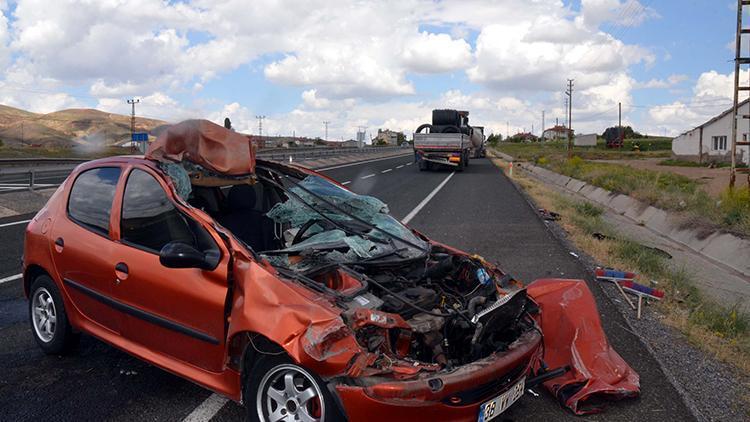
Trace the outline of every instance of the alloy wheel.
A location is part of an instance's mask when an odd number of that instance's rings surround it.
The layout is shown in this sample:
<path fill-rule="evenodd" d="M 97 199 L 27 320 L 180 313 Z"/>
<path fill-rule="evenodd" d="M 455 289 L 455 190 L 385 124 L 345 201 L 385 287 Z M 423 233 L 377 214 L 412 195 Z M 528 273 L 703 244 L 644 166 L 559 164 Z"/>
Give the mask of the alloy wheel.
<path fill-rule="evenodd" d="M 57 314 L 54 301 L 49 291 L 46 288 L 42 287 L 35 291 L 32 301 L 32 314 L 33 326 L 36 334 L 43 342 L 48 343 L 53 340 L 57 323 Z"/>
<path fill-rule="evenodd" d="M 323 421 L 325 414 L 325 405 L 320 388 L 311 374 L 296 365 L 284 364 L 275 367 L 268 371 L 261 381 L 258 390 L 256 402 L 256 407 L 259 419 L 265 422 L 285 421 L 289 422 L 300 421 L 304 422 Z"/>

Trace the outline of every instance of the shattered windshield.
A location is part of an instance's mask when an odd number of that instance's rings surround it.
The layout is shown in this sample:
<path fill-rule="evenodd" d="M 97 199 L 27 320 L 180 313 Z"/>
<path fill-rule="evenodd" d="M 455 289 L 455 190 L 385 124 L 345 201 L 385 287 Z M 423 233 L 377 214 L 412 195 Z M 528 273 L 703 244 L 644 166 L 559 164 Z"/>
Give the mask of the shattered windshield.
<path fill-rule="evenodd" d="M 428 245 L 390 215 L 386 204 L 374 197 L 355 194 L 318 176 L 310 175 L 299 181 L 287 176 L 284 184 L 288 194 L 285 201 L 277 203 L 266 215 L 283 229 L 283 249 L 265 252 L 266 256 L 273 264 L 301 270 L 314 268 L 331 263 L 345 263 L 388 262 L 412 259 L 423 256 L 428 249 Z"/>

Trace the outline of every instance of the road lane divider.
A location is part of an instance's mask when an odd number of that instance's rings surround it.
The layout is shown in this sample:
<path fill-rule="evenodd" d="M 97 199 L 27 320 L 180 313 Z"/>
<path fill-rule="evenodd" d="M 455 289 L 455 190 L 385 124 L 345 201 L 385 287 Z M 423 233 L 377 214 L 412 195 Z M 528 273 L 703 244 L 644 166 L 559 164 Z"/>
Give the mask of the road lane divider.
<path fill-rule="evenodd" d="M 410 162 L 405 164 L 407 166 L 413 165 L 412 164 L 414 163 Z"/>
<path fill-rule="evenodd" d="M 340 183 L 343 185 L 347 185 L 351 183 L 351 181 L 345 181 Z"/>
<path fill-rule="evenodd" d="M 22 278 L 22 274 L 20 273 L 14 275 L 2 278 L 0 278 L 0 284 L 4 284 L 4 283 L 20 279 Z"/>
<path fill-rule="evenodd" d="M 372 177 L 376 176 L 374 175 L 376 174 L 371 174 L 361 177 L 361 179 L 366 179 Z"/>
<path fill-rule="evenodd" d="M 453 176 L 456 172 L 452 172 L 429 194 L 410 212 L 400 221 L 404 224 L 407 224 L 423 209 L 438 192 L 442 189 Z"/>
<path fill-rule="evenodd" d="M 404 166 L 404 165 L 400 165 L 395 168 L 398 169 L 405 167 Z"/>
<path fill-rule="evenodd" d="M 391 168 L 381 171 L 381 173 L 387 173 L 393 170 L 391 169 L 393 168 Z"/>
<path fill-rule="evenodd" d="M 228 399 L 213 393 L 188 415 L 183 420 L 183 422 L 206 422 L 213 418 L 228 401 Z"/>
<path fill-rule="evenodd" d="M 392 156 L 374 159 L 355 162 L 351 163 L 332 166 L 317 169 L 313 169 L 319 172 L 342 168 L 359 165 L 374 162 L 403 157 L 403 155 L 395 155 L 397 156 Z"/>

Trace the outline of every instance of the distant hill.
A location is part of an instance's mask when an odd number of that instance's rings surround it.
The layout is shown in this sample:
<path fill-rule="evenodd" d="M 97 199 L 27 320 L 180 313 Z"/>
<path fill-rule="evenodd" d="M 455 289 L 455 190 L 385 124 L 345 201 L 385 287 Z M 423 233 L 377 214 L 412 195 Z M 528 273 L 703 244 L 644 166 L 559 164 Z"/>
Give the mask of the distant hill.
<path fill-rule="evenodd" d="M 130 141 L 130 116 L 110 113 L 94 109 L 68 109 L 45 114 L 34 113 L 0 104 L 0 139 L 5 145 L 12 146 L 30 145 L 47 147 L 62 148 L 81 147 L 85 148 L 118 145 Z M 160 120 L 136 117 L 136 132 L 147 132 L 155 136 L 168 124 Z"/>

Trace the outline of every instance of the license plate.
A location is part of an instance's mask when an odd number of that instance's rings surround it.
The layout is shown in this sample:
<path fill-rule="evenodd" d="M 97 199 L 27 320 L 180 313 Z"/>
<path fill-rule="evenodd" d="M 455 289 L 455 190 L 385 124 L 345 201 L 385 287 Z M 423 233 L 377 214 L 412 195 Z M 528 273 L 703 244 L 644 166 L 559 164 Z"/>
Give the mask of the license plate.
<path fill-rule="evenodd" d="M 525 378 L 522 378 L 507 391 L 491 400 L 482 404 L 479 410 L 478 422 L 485 422 L 491 420 L 501 414 L 523 395 L 525 384 Z"/>

